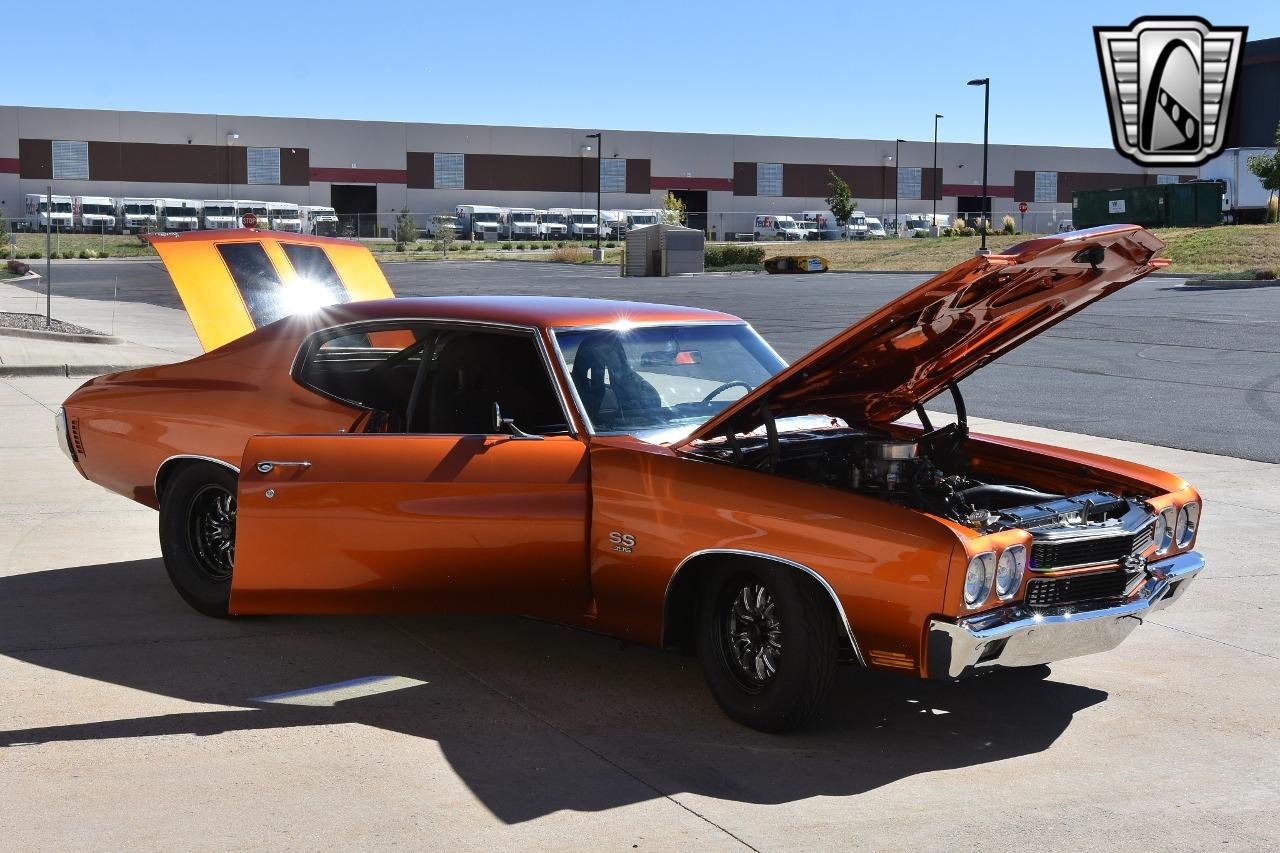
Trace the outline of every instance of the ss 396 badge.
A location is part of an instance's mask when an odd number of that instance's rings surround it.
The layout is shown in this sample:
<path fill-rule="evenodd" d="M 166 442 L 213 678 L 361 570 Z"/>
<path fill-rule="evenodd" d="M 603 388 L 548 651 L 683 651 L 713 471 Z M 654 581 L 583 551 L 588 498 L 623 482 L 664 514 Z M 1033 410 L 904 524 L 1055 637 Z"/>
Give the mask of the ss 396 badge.
<path fill-rule="evenodd" d="M 1248 30 L 1244 27 L 1215 27 L 1199 17 L 1145 17 L 1135 20 L 1128 28 L 1094 27 L 1098 57 L 1108 103 L 1114 144 L 1119 153 L 1141 166 L 1198 166 L 1219 153 L 1224 145 L 1239 74 L 1242 46 Z"/>
<path fill-rule="evenodd" d="M 617 531 L 613 531 L 609 535 L 610 542 L 614 551 L 628 553 L 632 553 L 636 542 L 634 535 Z"/>

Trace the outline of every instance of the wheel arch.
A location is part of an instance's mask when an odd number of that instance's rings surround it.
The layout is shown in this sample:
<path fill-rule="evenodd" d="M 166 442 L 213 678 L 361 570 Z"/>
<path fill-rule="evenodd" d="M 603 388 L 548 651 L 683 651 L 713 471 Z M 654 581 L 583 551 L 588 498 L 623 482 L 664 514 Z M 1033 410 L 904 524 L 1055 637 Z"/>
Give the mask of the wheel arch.
<path fill-rule="evenodd" d="M 688 650 L 692 648 L 698 599 L 702 580 L 711 568 L 727 563 L 758 562 L 784 566 L 807 576 L 825 591 L 832 604 L 854 657 L 860 665 L 866 666 L 865 661 L 847 615 L 835 591 L 822 575 L 808 566 L 771 554 L 733 549 L 706 549 L 692 553 L 683 559 L 669 580 L 663 599 L 661 647 Z"/>
<path fill-rule="evenodd" d="M 223 460 L 206 456 L 191 454 L 181 454 L 168 457 L 163 461 L 157 470 L 153 484 L 157 505 L 161 500 L 164 486 L 170 481 L 176 472 L 187 465 L 201 462 L 213 464 L 229 469 L 238 477 L 240 472 L 239 468 Z"/>

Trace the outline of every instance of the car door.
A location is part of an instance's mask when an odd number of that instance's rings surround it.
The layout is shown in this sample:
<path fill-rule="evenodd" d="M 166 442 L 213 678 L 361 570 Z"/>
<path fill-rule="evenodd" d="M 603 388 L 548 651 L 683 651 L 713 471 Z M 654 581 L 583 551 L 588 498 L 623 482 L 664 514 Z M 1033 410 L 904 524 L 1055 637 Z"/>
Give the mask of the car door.
<path fill-rule="evenodd" d="M 239 482 L 235 566 L 230 605 L 231 613 L 513 612 L 551 615 L 585 613 L 591 599 L 586 554 L 589 474 L 585 442 L 568 435 L 528 438 L 493 435 L 333 434 L 254 436 L 246 446 Z"/>

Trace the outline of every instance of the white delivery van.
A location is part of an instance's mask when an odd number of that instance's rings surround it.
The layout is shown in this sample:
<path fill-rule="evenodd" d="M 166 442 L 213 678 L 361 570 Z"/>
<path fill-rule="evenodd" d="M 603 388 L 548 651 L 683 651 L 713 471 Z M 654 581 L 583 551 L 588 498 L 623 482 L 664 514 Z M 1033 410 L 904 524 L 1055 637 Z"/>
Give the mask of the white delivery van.
<path fill-rule="evenodd" d="M 508 210 L 506 234 L 510 240 L 536 240 L 540 237 L 538 214 L 536 210 L 531 208 L 512 208 Z"/>
<path fill-rule="evenodd" d="M 505 210 L 499 207 L 480 205 L 458 205 L 455 210 L 458 230 L 457 236 L 462 239 L 484 239 L 487 233 L 492 233 L 497 237 L 501 235 Z"/>
<path fill-rule="evenodd" d="M 126 197 L 119 200 L 120 220 L 124 233 L 134 233 L 149 228 L 155 227 L 157 220 L 157 207 L 155 198 L 132 198 Z"/>
<path fill-rule="evenodd" d="M 927 215 L 915 213 L 917 214 L 905 214 L 900 216 L 898 220 L 899 224 L 899 233 L 904 237 L 912 237 L 918 232 L 923 232 L 927 234 L 932 226 L 932 222 Z"/>
<path fill-rule="evenodd" d="M 108 197 L 75 196 L 73 207 L 76 218 L 76 226 L 80 232 L 96 234 L 114 233 L 117 221 L 115 200 Z"/>
<path fill-rule="evenodd" d="M 301 233 L 301 216 L 299 206 L 293 203 L 279 202 L 267 202 L 267 208 L 272 230 L 296 233 Z"/>
<path fill-rule="evenodd" d="M 620 239 L 625 233 L 626 227 L 624 212 L 616 210 L 602 210 L 600 214 L 601 220 L 602 235 L 608 239 Z"/>
<path fill-rule="evenodd" d="M 1248 169 L 1248 157 L 1257 154 L 1272 154 L 1276 150 L 1272 148 L 1237 148 L 1223 151 L 1220 155 L 1200 167 L 1200 180 L 1219 180 L 1225 182 L 1225 192 L 1222 205 L 1224 220 L 1229 223 L 1251 222 L 1264 223 L 1270 192 L 1262 187 L 1261 180 Z"/>
<path fill-rule="evenodd" d="M 884 226 L 878 218 L 870 217 L 866 217 L 865 221 L 867 238 L 872 239 L 886 239 L 886 232 Z"/>
<path fill-rule="evenodd" d="M 867 228 L 867 219 L 865 213 L 862 211 L 855 210 L 846 223 L 844 230 L 844 235 L 850 239 L 865 239 L 868 237 Z"/>
<path fill-rule="evenodd" d="M 791 215 L 760 214 L 755 217 L 754 231 L 756 240 L 782 240 L 787 241 L 804 239 L 805 233 Z"/>
<path fill-rule="evenodd" d="M 302 233 L 323 236 L 337 236 L 338 220 L 334 207 L 322 206 L 300 206 L 299 211 Z"/>
<path fill-rule="evenodd" d="M 595 210 L 589 209 L 555 209 L 564 213 L 568 220 L 568 237 L 572 240 L 581 240 L 594 239 L 597 232 L 597 218 Z"/>
<path fill-rule="evenodd" d="M 236 212 L 236 202 L 232 200 L 202 200 L 201 205 L 201 224 L 203 229 L 214 230 L 232 229 L 240 227 Z"/>
<path fill-rule="evenodd" d="M 25 220 L 28 231 L 45 231 L 48 226 L 57 231 L 71 231 L 73 226 L 73 201 L 70 196 L 60 195 L 52 195 L 52 208 L 49 207 L 49 197 L 44 194 L 26 194 L 25 199 Z"/>
<path fill-rule="evenodd" d="M 246 200 L 236 200 L 235 204 L 237 227 L 243 227 L 243 216 L 247 213 L 253 213 L 256 218 L 256 227 L 260 230 L 270 230 L 270 224 L 267 203 L 262 201 Z"/>
<path fill-rule="evenodd" d="M 544 240 L 565 240 L 568 233 L 568 218 L 567 209 L 553 209 L 540 212 L 539 218 L 540 234 Z"/>
<path fill-rule="evenodd" d="M 198 230 L 200 219 L 200 211 L 198 207 L 198 203 L 192 200 L 169 198 L 155 199 L 157 211 L 162 230 L 169 232 L 176 232 Z"/>
<path fill-rule="evenodd" d="M 455 238 L 459 237 L 462 232 L 457 217 L 450 214 L 437 214 L 430 217 L 425 230 L 426 234 L 433 238 L 438 237 L 443 229 L 447 228 L 451 229 Z"/>
<path fill-rule="evenodd" d="M 662 217 L 663 211 L 656 209 L 644 209 L 640 210 L 631 210 L 625 212 L 625 225 L 627 230 L 658 224 L 663 221 Z"/>
<path fill-rule="evenodd" d="M 817 210 L 815 211 L 802 211 L 799 216 L 799 220 L 803 228 L 805 222 L 813 223 L 813 228 L 806 228 L 810 233 L 810 239 L 837 240 L 843 238 L 843 232 L 830 210 Z"/>

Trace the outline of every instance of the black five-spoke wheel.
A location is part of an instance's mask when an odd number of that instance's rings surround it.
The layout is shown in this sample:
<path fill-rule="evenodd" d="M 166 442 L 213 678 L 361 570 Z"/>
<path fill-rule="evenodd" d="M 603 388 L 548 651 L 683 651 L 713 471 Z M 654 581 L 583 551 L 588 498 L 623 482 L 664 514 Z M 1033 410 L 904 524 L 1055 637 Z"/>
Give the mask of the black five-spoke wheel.
<path fill-rule="evenodd" d="M 167 479 L 160 496 L 160 538 L 165 567 L 175 588 L 187 603 L 200 612 L 212 616 L 227 616 L 234 567 L 237 501 L 237 477 L 232 469 L 208 463 L 198 462 L 187 464 Z"/>

